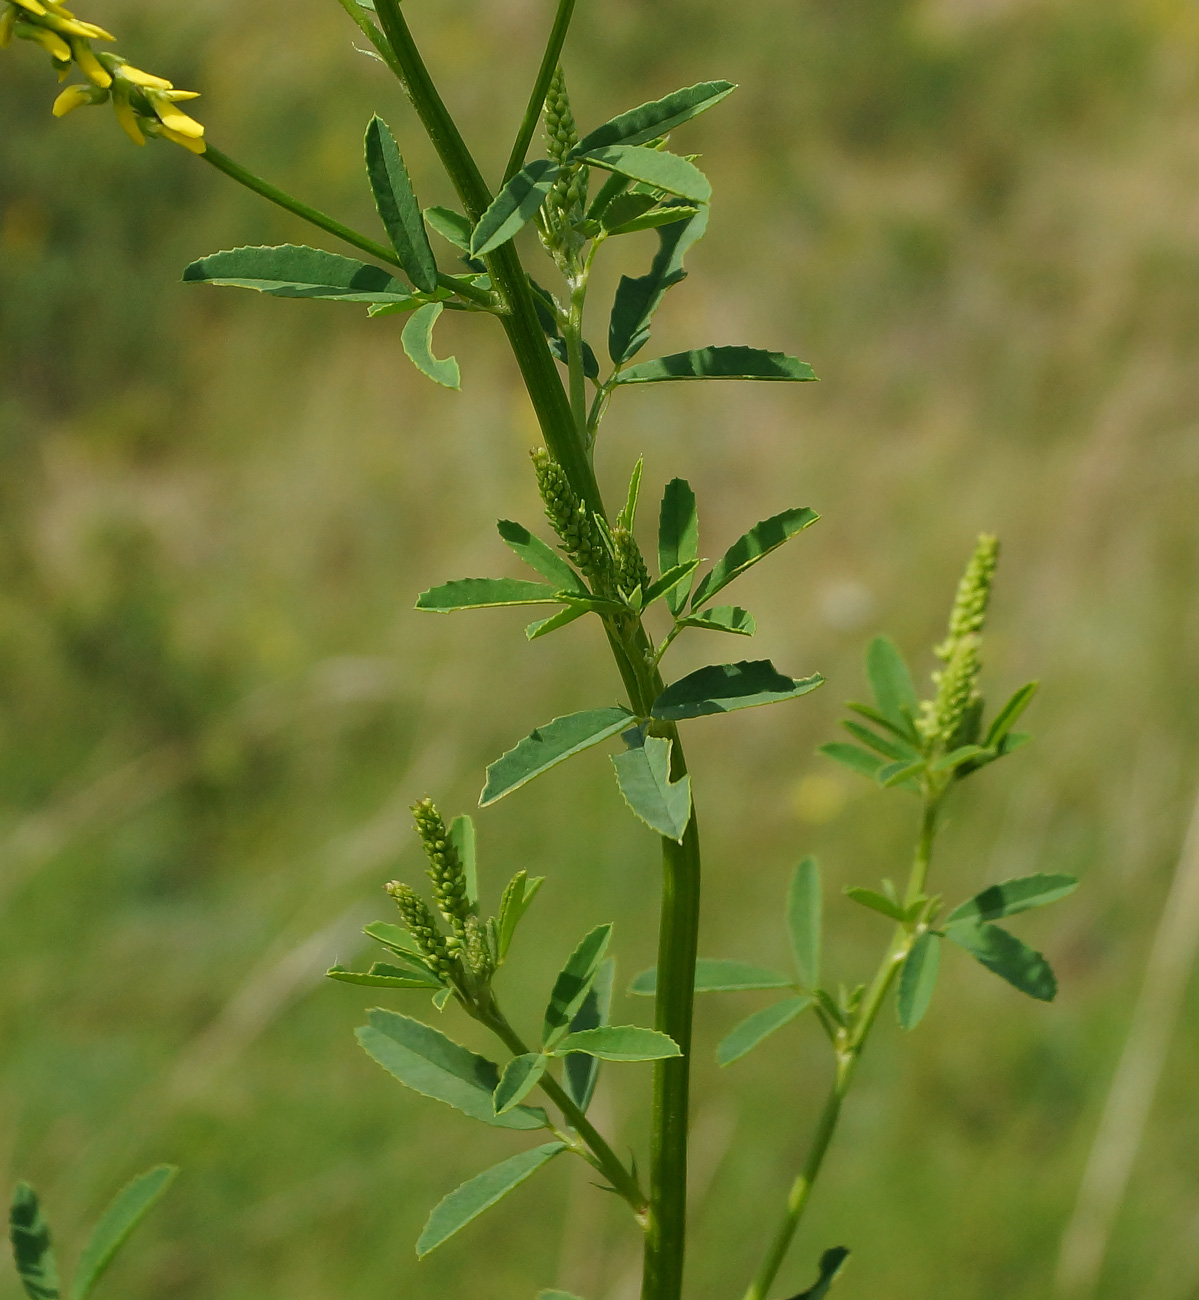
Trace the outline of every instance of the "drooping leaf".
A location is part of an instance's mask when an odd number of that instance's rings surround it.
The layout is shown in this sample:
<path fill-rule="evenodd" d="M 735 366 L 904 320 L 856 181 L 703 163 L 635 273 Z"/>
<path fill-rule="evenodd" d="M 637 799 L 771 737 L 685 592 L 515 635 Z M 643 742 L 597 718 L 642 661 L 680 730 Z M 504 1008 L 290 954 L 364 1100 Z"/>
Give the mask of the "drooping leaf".
<path fill-rule="evenodd" d="M 610 120 L 583 137 L 568 156 L 573 160 L 599 147 L 617 144 L 641 144 L 664 135 L 677 126 L 718 103 L 736 88 L 734 83 L 719 80 L 702 83 L 676 91 L 658 100 L 643 104 Z"/>
<path fill-rule="evenodd" d="M 439 302 L 427 303 L 416 309 L 406 323 L 401 334 L 401 343 L 406 354 L 416 367 L 434 382 L 452 389 L 460 389 L 460 372 L 457 360 L 453 356 L 439 360 L 432 353 L 432 334 L 434 326 L 443 309 L 443 304 Z"/>
<path fill-rule="evenodd" d="M 630 360 L 648 342 L 652 319 L 666 292 L 685 277 L 683 259 L 687 251 L 706 232 L 708 208 L 702 205 L 696 215 L 658 228 L 659 248 L 646 275 L 638 278 L 622 277 L 615 296 L 609 324 L 609 354 L 613 362 L 620 365 Z"/>
<path fill-rule="evenodd" d="M 653 582 L 645 592 L 642 599 L 642 609 L 646 608 L 662 596 L 667 596 L 668 605 L 676 596 L 684 603 L 691 583 L 686 581 L 694 572 L 698 565 L 698 559 L 693 559 L 665 571 L 660 578 Z"/>
<path fill-rule="evenodd" d="M 810 855 L 802 859 L 796 867 L 788 890 L 786 920 L 792 951 L 801 984 L 812 991 L 819 985 L 822 941 L 822 889 L 818 861 Z"/>
<path fill-rule="evenodd" d="M 191 263 L 183 273 L 183 281 L 253 289 L 274 296 L 365 303 L 408 303 L 413 295 L 396 279 L 380 267 L 350 258 L 305 246 L 284 245 L 272 247 L 244 247 L 215 253 Z"/>
<path fill-rule="evenodd" d="M 445 986 L 444 981 L 439 979 L 430 972 L 420 973 L 408 967 L 400 967 L 384 963 L 377 962 L 372 964 L 368 972 L 354 972 L 336 964 L 325 972 L 327 977 L 341 982 L 370 987 L 416 988 L 439 989 Z"/>
<path fill-rule="evenodd" d="M 355 1031 L 362 1048 L 380 1065 L 412 1090 L 443 1102 L 476 1119 L 498 1127 L 527 1130 L 545 1127 L 546 1117 L 542 1110 L 519 1106 L 499 1117 L 494 1114 L 493 1095 L 500 1079 L 497 1065 L 459 1045 L 431 1027 L 395 1012 L 374 1007 L 368 1014 L 370 1023 Z"/>
<path fill-rule="evenodd" d="M 700 582 L 691 601 L 692 612 L 696 611 L 719 591 L 747 570 L 790 539 L 817 521 L 819 516 L 809 508 L 791 508 L 758 523 L 734 543 L 708 574 Z"/>
<path fill-rule="evenodd" d="M 416 287 L 427 294 L 437 290 L 437 265 L 425 229 L 422 215 L 404 162 L 389 127 L 377 115 L 371 118 L 366 134 L 365 145 L 367 173 L 379 215 L 405 272 Z"/>
<path fill-rule="evenodd" d="M 571 623 L 580 618 L 589 611 L 586 606 L 578 605 L 573 605 L 548 618 L 537 621 L 528 625 L 525 630 L 527 639 L 531 641 L 551 633 Z"/>
<path fill-rule="evenodd" d="M 695 495 L 686 480 L 676 477 L 666 485 L 661 504 L 659 517 L 658 556 L 660 572 L 664 575 L 681 565 L 698 561 L 698 519 Z M 667 605 L 676 617 L 684 606 L 690 593 L 692 583 L 688 581 L 674 587 L 666 593 Z"/>
<path fill-rule="evenodd" d="M 995 925 L 964 919 L 945 926 L 945 936 L 966 951 L 983 965 L 1028 995 L 1039 1000 L 1052 1001 L 1056 995 L 1057 981 L 1046 959 L 1008 932 Z"/>
<path fill-rule="evenodd" d="M 609 1026 L 569 1033 L 558 1041 L 554 1049 L 555 1056 L 575 1051 L 583 1051 L 602 1060 L 635 1062 L 672 1058 L 682 1055 L 678 1045 L 667 1035 L 654 1030 L 635 1026 Z"/>
<path fill-rule="evenodd" d="M 905 911 L 899 904 L 885 895 L 871 889 L 860 887 L 845 888 L 846 896 L 863 906 L 880 914 L 901 923 L 906 919 Z"/>
<path fill-rule="evenodd" d="M 614 979 L 615 964 L 613 958 L 604 958 L 589 990 L 570 1024 L 570 1033 L 601 1027 L 608 1023 Z M 586 1113 L 592 1099 L 599 1072 L 599 1059 L 583 1052 L 573 1052 L 564 1057 L 563 1084 L 568 1094 L 582 1112 Z"/>
<path fill-rule="evenodd" d="M 555 588 L 542 583 L 513 579 L 467 578 L 445 583 L 421 593 L 418 597 L 415 607 L 420 610 L 446 612 L 477 608 L 556 603 Z"/>
<path fill-rule="evenodd" d="M 59 1300 L 59 1277 L 48 1224 L 43 1215 L 38 1197 L 29 1183 L 21 1182 L 15 1188 L 9 1216 L 10 1238 L 16 1271 L 29 1300 Z"/>
<path fill-rule="evenodd" d="M 838 1247 L 824 1252 L 821 1258 L 819 1269 L 819 1278 L 813 1287 L 792 1298 L 792 1300 L 824 1300 L 833 1282 L 835 1281 L 850 1253 L 846 1248 Z"/>
<path fill-rule="evenodd" d="M 813 999 L 808 996 L 799 996 L 774 1004 L 756 1012 L 738 1024 L 718 1045 L 717 1060 L 721 1066 L 726 1066 L 744 1056 L 766 1038 L 812 1005 Z"/>
<path fill-rule="evenodd" d="M 818 687 L 825 680 L 818 674 L 802 679 L 792 679 L 778 672 L 768 659 L 709 666 L 691 673 L 668 686 L 650 708 L 653 717 L 666 720 L 680 720 L 774 703 L 796 698 Z"/>
<path fill-rule="evenodd" d="M 516 873 L 506 888 L 502 897 L 497 919 L 499 960 L 504 960 L 509 949 L 516 927 L 544 882 L 544 877 L 529 878 L 527 872 L 522 870 Z"/>
<path fill-rule="evenodd" d="M 904 962 L 900 975 L 897 999 L 897 1014 L 900 1026 L 906 1030 L 914 1029 L 926 1012 L 934 990 L 939 967 L 941 937 L 933 931 L 926 931 L 917 938 Z"/>
<path fill-rule="evenodd" d="M 706 609 L 702 613 L 685 617 L 679 620 L 680 625 L 747 636 L 753 636 L 756 631 L 756 621 L 748 611 L 738 606 L 717 606 Z"/>
<path fill-rule="evenodd" d="M 505 1066 L 493 1098 L 496 1115 L 505 1113 L 524 1099 L 531 1090 L 537 1085 L 545 1071 L 548 1061 L 548 1057 L 535 1053 L 527 1053 L 516 1057 Z"/>
<path fill-rule="evenodd" d="M 478 897 L 476 834 L 473 819 L 468 815 L 462 814 L 455 817 L 448 828 L 450 841 L 456 850 L 463 865 L 468 903 L 477 907 Z"/>
<path fill-rule="evenodd" d="M 526 1180 L 567 1147 L 563 1142 L 554 1141 L 511 1157 L 468 1181 L 450 1193 L 433 1209 L 417 1243 L 416 1250 L 419 1259 L 424 1257 Z"/>
<path fill-rule="evenodd" d="M 523 561 L 555 585 L 558 590 L 576 590 L 586 596 L 587 590 L 581 579 L 564 557 L 518 522 L 500 519 L 496 524 L 501 538 Z"/>
<path fill-rule="evenodd" d="M 166 1191 L 178 1173 L 177 1166 L 162 1164 L 136 1177 L 121 1190 L 96 1223 L 79 1259 L 68 1300 L 85 1300 L 124 1243 L 145 1216 Z"/>
<path fill-rule="evenodd" d="M 481 258 L 514 237 L 541 207 L 559 172 L 559 166 L 550 159 L 542 158 L 533 161 L 516 174 L 500 191 L 480 218 L 472 234 L 470 252 L 472 257 Z"/>
<path fill-rule="evenodd" d="M 469 220 L 465 215 L 441 206 L 435 206 L 424 209 L 423 215 L 426 225 L 463 253 L 469 253 L 472 228 Z"/>
<path fill-rule="evenodd" d="M 658 834 L 680 843 L 690 819 L 691 801 L 690 777 L 686 774 L 676 782 L 670 780 L 672 742 L 665 738 L 646 736 L 625 751 L 612 757 L 620 790 L 627 804 L 637 817 Z"/>
<path fill-rule="evenodd" d="M 946 924 L 972 919 L 983 921 L 992 921 L 1049 904 L 1070 894 L 1078 885 L 1077 878 L 1064 874 L 1033 874 L 989 886 L 953 910 L 945 920 Z"/>
<path fill-rule="evenodd" d="M 819 752 L 870 779 L 874 779 L 879 771 L 884 765 L 884 760 L 856 745 L 843 742 L 830 742 L 819 747 Z"/>
<path fill-rule="evenodd" d="M 912 740 L 918 740 L 913 721 L 918 711 L 918 704 L 910 673 L 899 649 L 890 638 L 881 635 L 874 638 L 868 646 L 866 658 L 867 672 L 879 711 L 897 728 Z"/>
<path fill-rule="evenodd" d="M 983 743 L 985 748 L 993 748 L 1009 734 L 1013 725 L 1031 702 L 1039 686 L 1039 682 L 1031 682 L 1017 690 L 1001 709 L 989 727 Z"/>
<path fill-rule="evenodd" d="M 687 351 L 636 364 L 622 371 L 615 382 L 625 384 L 688 380 L 747 380 L 800 382 L 816 380 L 816 375 L 808 364 L 781 353 L 740 346 L 720 346 Z"/>
<path fill-rule="evenodd" d="M 706 176 L 692 163 L 678 155 L 662 150 L 630 145 L 611 145 L 592 148 L 579 157 L 586 163 L 623 175 L 699 204 L 705 204 L 711 199 L 711 185 Z"/>
<path fill-rule="evenodd" d="M 581 941 L 557 976 L 544 1016 L 542 1036 L 543 1047 L 550 1049 L 569 1031 L 571 1022 L 583 1003 L 597 976 L 611 938 L 612 924 L 604 924 L 594 928 Z"/>
<path fill-rule="evenodd" d="M 554 719 L 531 733 L 487 768 L 487 780 L 480 798 L 480 806 L 487 806 L 569 757 L 606 739 L 627 727 L 634 716 L 628 709 L 618 706 L 583 711 Z"/>
<path fill-rule="evenodd" d="M 405 928 L 396 924 L 381 921 L 368 924 L 363 930 L 364 934 L 382 944 L 396 954 L 407 959 L 421 960 L 420 950 Z"/>
<path fill-rule="evenodd" d="M 700 959 L 696 962 L 695 993 L 748 991 L 794 987 L 794 982 L 790 976 L 753 963 L 724 959 Z M 657 990 L 657 967 L 638 974 L 631 984 L 628 991 L 635 995 L 654 996 Z"/>

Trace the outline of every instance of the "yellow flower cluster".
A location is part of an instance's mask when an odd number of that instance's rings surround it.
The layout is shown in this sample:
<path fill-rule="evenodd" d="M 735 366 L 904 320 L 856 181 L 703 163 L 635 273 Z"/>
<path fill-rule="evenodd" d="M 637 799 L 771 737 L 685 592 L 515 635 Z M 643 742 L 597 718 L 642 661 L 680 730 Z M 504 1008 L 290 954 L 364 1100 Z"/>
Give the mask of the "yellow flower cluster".
<path fill-rule="evenodd" d="M 0 0 L 0 49 L 9 46 L 14 36 L 38 44 L 48 53 L 61 81 L 66 79 L 74 65 L 88 80 L 66 87 L 55 100 L 52 112 L 59 118 L 81 106 L 111 101 L 119 124 L 134 143 L 143 146 L 147 135 L 164 137 L 198 154 L 205 152 L 204 127 L 178 108 L 178 102 L 196 98 L 198 93 L 175 89 L 170 81 L 135 68 L 117 54 L 93 51 L 90 41 L 112 41 L 116 38 L 98 26 L 81 20 L 56 0 Z"/>

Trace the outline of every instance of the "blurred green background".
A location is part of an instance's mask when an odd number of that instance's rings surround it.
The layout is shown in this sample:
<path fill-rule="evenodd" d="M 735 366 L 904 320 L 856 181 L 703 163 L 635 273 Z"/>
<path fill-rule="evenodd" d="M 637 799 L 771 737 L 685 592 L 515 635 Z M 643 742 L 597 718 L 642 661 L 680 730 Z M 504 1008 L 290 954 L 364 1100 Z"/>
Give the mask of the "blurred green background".
<path fill-rule="evenodd" d="M 357 927 L 387 913 L 380 883 L 420 875 L 406 805 L 430 791 L 448 814 L 474 807 L 484 765 L 539 721 L 617 698 L 619 684 L 589 620 L 527 647 L 520 611 L 438 617 L 412 612 L 415 593 L 450 576 L 517 573 L 491 521 L 540 516 L 524 453 L 537 437 L 498 330 L 478 317 L 443 318 L 438 341 L 462 360 L 463 392 L 435 390 L 402 357 L 399 320 L 180 284 L 186 262 L 224 246 L 308 239 L 304 228 L 173 146 L 130 147 L 106 109 L 51 119 L 54 79 L 40 51 L 23 44 L 0 55 L 0 1032 L 0 1168 L 39 1186 L 66 1256 L 120 1180 L 162 1158 L 185 1174 L 105 1284 L 108 1295 L 236 1300 L 525 1297 L 556 1283 L 593 1300 L 635 1300 L 636 1235 L 580 1168 L 557 1164 L 418 1267 L 411 1247 L 430 1207 L 457 1182 L 518 1148 L 513 1138 L 406 1093 L 353 1044 L 369 993 L 320 979 L 331 959 L 367 960 Z M 985 662 L 993 697 L 1040 677 L 1032 746 L 973 782 L 953 808 L 935 879 L 952 896 L 1031 870 L 1077 871 L 1085 884 L 1073 900 L 1014 927 L 1051 957 L 1062 984 L 1054 1006 L 1034 1004 L 953 953 L 927 1021 L 903 1038 L 889 1015 L 871 1046 L 826 1175 L 780 1287 L 808 1285 L 820 1249 L 844 1242 L 855 1254 L 837 1295 L 1026 1300 L 1052 1295 L 1055 1261 L 1187 823 L 1197 772 L 1199 393 L 1199 23 L 1182 0 L 662 0 L 582 2 L 565 61 L 581 125 L 705 77 L 736 79 L 738 94 L 682 132 L 716 185 L 711 229 L 658 318 L 652 350 L 741 342 L 796 352 L 817 368 L 819 386 L 668 386 L 619 394 L 598 451 L 602 480 L 614 498 L 643 451 L 647 502 L 677 473 L 698 489 L 704 554 L 716 555 L 754 519 L 809 503 L 824 519 L 737 587 L 761 627 L 752 652 L 830 683 L 799 703 L 691 724 L 687 739 L 706 838 L 705 954 L 783 960 L 781 901 L 792 862 L 815 850 L 830 882 L 830 964 L 848 982 L 867 976 L 887 931 L 838 892 L 904 870 L 913 808 L 817 758 L 845 699 L 862 695 L 861 647 L 886 629 L 926 672 L 959 570 L 978 530 L 999 530 L 1005 545 Z M 318 205 L 377 233 L 360 159 L 363 127 L 376 108 L 396 129 L 424 203 L 451 200 L 407 104 L 334 3 L 91 0 L 82 15 L 110 27 L 131 60 L 205 94 L 195 109 L 214 144 Z M 486 899 L 519 867 L 549 876 L 502 981 L 519 1023 L 533 1024 L 554 971 L 585 928 L 614 919 L 620 983 L 652 962 L 659 877 L 652 837 L 624 812 L 604 755 L 577 759 L 478 818 Z M 713 1064 L 714 1043 L 759 1001 L 749 995 L 705 999 L 698 1010 L 691 1296 L 740 1295 L 803 1150 L 829 1072 L 816 1026 L 803 1021 L 725 1072 Z M 1114 1236 L 1100 1296 L 1170 1300 L 1199 1296 L 1198 1005 L 1190 996 Z M 548 0 L 412 4 L 411 23 L 494 183 L 538 59 Z M 649 1067 L 608 1067 L 596 1113 L 642 1154 Z M 641 274 L 654 245 L 647 233 L 614 248 L 593 296 L 593 338 L 618 271 Z M 747 648 L 694 632 L 673 657 L 675 673 Z M 617 1016 L 646 1018 L 648 1004 L 621 998 Z"/>

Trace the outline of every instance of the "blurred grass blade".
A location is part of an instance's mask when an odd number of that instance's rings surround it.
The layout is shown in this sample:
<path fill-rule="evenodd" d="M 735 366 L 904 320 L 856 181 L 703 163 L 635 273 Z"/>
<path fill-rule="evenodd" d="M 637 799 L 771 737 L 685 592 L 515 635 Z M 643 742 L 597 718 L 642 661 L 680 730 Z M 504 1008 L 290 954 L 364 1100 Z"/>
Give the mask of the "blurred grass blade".
<path fill-rule="evenodd" d="M 681 1052 L 677 1044 L 667 1035 L 651 1029 L 634 1026 L 604 1026 L 569 1033 L 555 1044 L 554 1055 L 561 1055 L 574 1051 L 583 1051 L 602 1060 L 632 1062 L 666 1059 L 680 1056 Z"/>
<path fill-rule="evenodd" d="M 819 984 L 820 976 L 822 937 L 822 891 L 820 871 L 816 858 L 808 855 L 797 865 L 789 887 L 786 906 L 787 927 L 793 955 L 801 984 L 809 990 L 815 990 Z"/>
<path fill-rule="evenodd" d="M 1000 976 L 1020 991 L 1038 1000 L 1053 1001 L 1057 991 L 1057 980 L 1044 957 L 998 926 L 968 920 L 955 922 L 946 927 L 945 936 L 966 951 L 984 966 Z"/>
<path fill-rule="evenodd" d="M 812 1005 L 813 999 L 807 995 L 787 999 L 754 1013 L 735 1027 L 718 1045 L 717 1060 L 721 1066 L 726 1066 L 743 1057 L 766 1038 Z"/>
<path fill-rule="evenodd" d="M 426 232 L 422 215 L 404 162 L 389 127 L 376 115 L 370 120 L 365 137 L 365 152 L 368 177 L 380 218 L 405 272 L 416 287 L 426 293 L 433 293 L 437 288 L 437 266 Z"/>
<path fill-rule="evenodd" d="M 695 612 L 718 592 L 754 565 L 819 519 L 819 515 L 807 507 L 789 509 L 757 523 L 733 544 L 721 559 L 700 582 L 691 601 L 691 610 Z"/>
<path fill-rule="evenodd" d="M 597 148 L 617 144 L 636 145 L 645 143 L 664 135 L 675 127 L 716 105 L 737 87 L 724 79 L 697 84 L 674 92 L 656 101 L 648 102 L 615 117 L 584 136 L 573 149 L 569 157 L 573 160 Z"/>
<path fill-rule="evenodd" d="M 606 1026 L 608 1022 L 614 981 L 615 961 L 611 958 L 605 958 L 598 970 L 590 988 L 570 1024 L 570 1033 Z M 573 1052 L 564 1057 L 563 1083 L 567 1092 L 582 1112 L 586 1113 L 593 1095 L 599 1072 L 599 1059 L 587 1053 Z"/>
<path fill-rule="evenodd" d="M 611 924 L 604 924 L 594 928 L 582 939 L 557 976 L 544 1016 L 542 1035 L 543 1046 L 549 1048 L 569 1030 L 570 1023 L 582 1005 L 597 975 L 610 941 L 612 929 Z"/>
<path fill-rule="evenodd" d="M 663 576 L 684 564 L 698 563 L 698 515 L 695 495 L 687 481 L 676 477 L 666 484 L 659 513 L 658 548 L 659 570 Z M 667 606 L 676 617 L 684 606 L 690 593 L 692 581 L 684 581 L 671 588 L 666 594 Z"/>
<path fill-rule="evenodd" d="M 584 711 L 557 718 L 532 732 L 512 749 L 488 766 L 486 783 L 479 802 L 481 807 L 491 804 L 567 758 L 608 738 L 625 728 L 635 715 L 621 705 Z"/>
<path fill-rule="evenodd" d="M 38 1197 L 29 1183 L 21 1182 L 15 1188 L 9 1215 L 10 1239 L 17 1274 L 29 1300 L 59 1300 L 59 1283 L 56 1260 L 52 1247 L 49 1226 L 42 1212 Z"/>
<path fill-rule="evenodd" d="M 376 265 L 306 246 L 285 245 L 270 247 L 243 247 L 215 253 L 191 263 L 183 272 L 183 281 L 253 289 L 274 296 L 365 303 L 409 303 L 413 296 L 397 279 Z"/>
<path fill-rule="evenodd" d="M 690 817 L 691 805 L 690 777 L 686 775 L 673 783 L 670 778 L 672 742 L 666 738 L 647 736 L 624 752 L 611 756 L 621 793 L 630 810 L 652 830 L 676 842 L 681 842 Z"/>
<path fill-rule="evenodd" d="M 416 309 L 406 323 L 401 334 L 401 342 L 405 353 L 417 368 L 436 383 L 455 390 L 460 388 L 460 372 L 457 360 L 452 356 L 445 359 L 437 359 L 432 353 L 432 331 L 443 310 L 443 304 L 439 302 L 427 303 Z"/>
<path fill-rule="evenodd" d="M 794 981 L 787 975 L 753 963 L 734 960 L 701 958 L 696 962 L 695 977 L 695 993 L 702 993 L 773 989 L 794 987 Z M 636 975 L 628 990 L 631 994 L 649 996 L 657 994 L 656 967 Z"/>
<path fill-rule="evenodd" d="M 70 1291 L 69 1300 L 85 1300 L 121 1247 L 144 1217 L 166 1191 L 178 1173 L 177 1166 L 162 1164 L 140 1175 L 127 1184 L 101 1216 L 81 1254 Z"/>
<path fill-rule="evenodd" d="M 653 717 L 665 720 L 681 720 L 781 702 L 799 697 L 820 686 L 824 679 L 818 674 L 802 679 L 792 679 L 778 672 L 768 659 L 709 666 L 691 673 L 668 686 L 653 704 L 651 711 Z"/>
<path fill-rule="evenodd" d="M 636 364 L 621 372 L 615 381 L 621 384 L 716 379 L 800 382 L 816 380 L 816 375 L 808 364 L 786 354 L 741 346 L 717 346 L 683 352 Z"/>
<path fill-rule="evenodd" d="M 939 967 L 941 937 L 930 930 L 917 938 L 905 961 L 900 975 L 897 999 L 897 1014 L 900 1026 L 906 1030 L 914 1029 L 926 1012 L 935 987 Z"/>
<path fill-rule="evenodd" d="M 520 171 L 503 187 L 480 218 L 471 236 L 470 255 L 480 259 L 514 237 L 541 207 L 559 172 L 558 164 L 547 158 L 534 160 Z"/>
<path fill-rule="evenodd" d="M 945 924 L 972 919 L 991 921 L 1049 904 L 1070 894 L 1078 885 L 1077 878 L 1064 874 L 1035 874 L 999 883 L 988 887 L 954 909 L 945 920 Z"/>

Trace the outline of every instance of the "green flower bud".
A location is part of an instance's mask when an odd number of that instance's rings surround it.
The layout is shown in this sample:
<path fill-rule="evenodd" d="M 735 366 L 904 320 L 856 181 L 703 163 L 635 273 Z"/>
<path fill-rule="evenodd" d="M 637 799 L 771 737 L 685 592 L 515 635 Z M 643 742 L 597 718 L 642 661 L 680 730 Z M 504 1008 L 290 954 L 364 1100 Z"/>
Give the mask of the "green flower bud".
<path fill-rule="evenodd" d="M 460 945 L 465 941 L 466 922 L 473 912 L 468 895 L 465 869 L 441 816 L 430 798 L 426 798 L 411 806 L 417 832 L 430 863 L 428 874 L 432 882 L 434 898 L 440 912 L 452 929 Z"/>
<path fill-rule="evenodd" d="M 619 589 L 627 596 L 631 595 L 636 588 L 640 587 L 643 595 L 650 582 L 648 570 L 643 556 L 633 535 L 627 528 L 618 524 L 613 530 L 612 535 L 615 555 L 616 578 Z"/>
<path fill-rule="evenodd" d="M 545 100 L 545 118 L 547 130 L 548 152 L 555 161 L 562 163 L 566 155 L 578 142 L 579 138 L 566 89 L 563 71 L 560 65 L 555 69 Z"/>
<path fill-rule="evenodd" d="M 932 674 L 937 688 L 936 697 L 922 720 L 922 728 L 928 737 L 940 743 L 947 752 L 961 743 L 970 743 L 961 738 L 971 721 L 977 731 L 979 698 L 976 687 L 981 666 L 978 655 L 979 637 L 971 633 L 955 642 L 951 655 L 942 671 Z"/>
<path fill-rule="evenodd" d="M 383 887 L 395 902 L 405 926 L 428 962 L 445 979 L 451 979 L 458 972 L 458 963 L 450 944 L 440 930 L 429 908 L 411 887 L 398 881 L 392 881 Z"/>
<path fill-rule="evenodd" d="M 983 534 L 978 537 L 976 548 L 959 583 L 946 638 L 934 651 L 946 663 L 952 658 L 957 642 L 965 637 L 982 633 L 999 553 L 999 541 L 994 535 Z"/>
<path fill-rule="evenodd" d="M 494 971 L 495 962 L 485 927 L 477 916 L 472 915 L 467 919 L 464 951 L 466 963 L 471 972 L 481 981 L 486 982 Z"/>
<path fill-rule="evenodd" d="M 571 488 L 564 471 L 544 448 L 534 450 L 531 454 L 547 518 L 561 540 L 562 548 L 583 574 L 601 589 L 609 587 L 612 576 L 612 559 L 599 525 Z"/>

